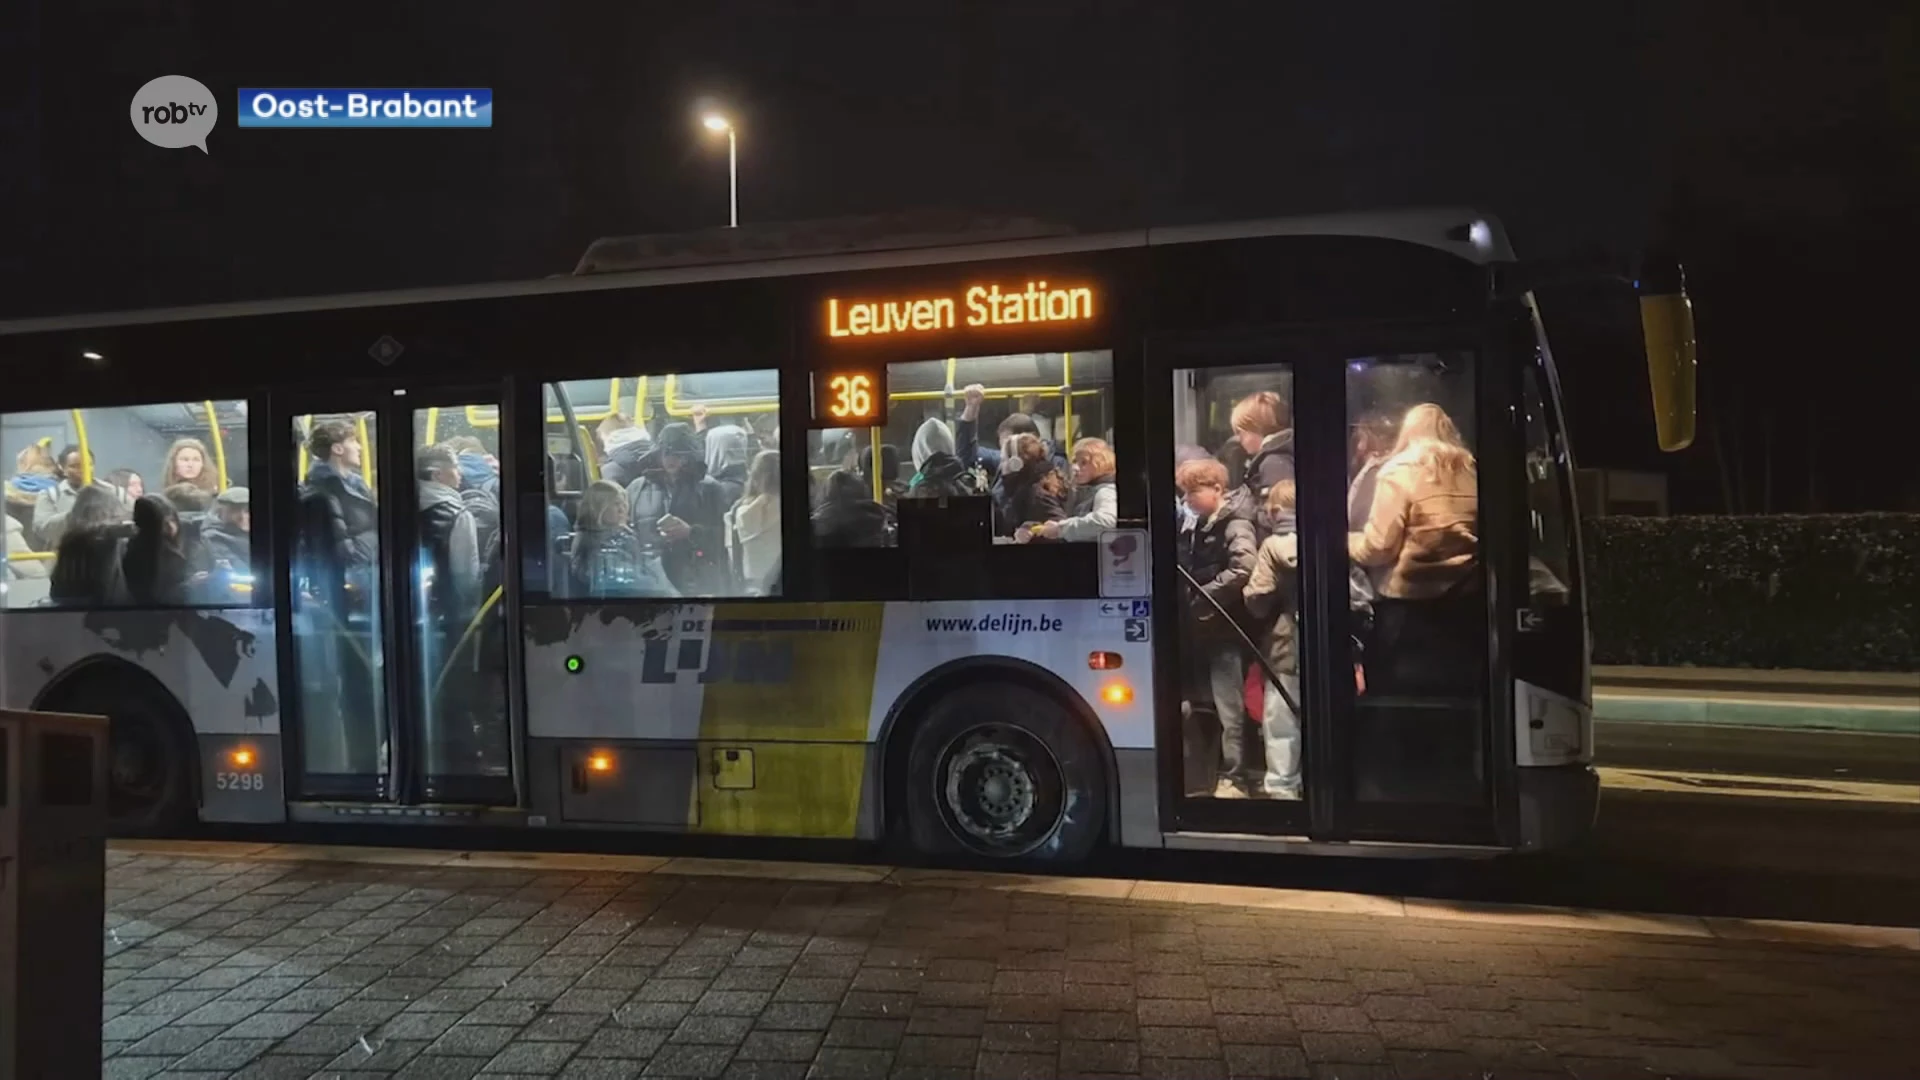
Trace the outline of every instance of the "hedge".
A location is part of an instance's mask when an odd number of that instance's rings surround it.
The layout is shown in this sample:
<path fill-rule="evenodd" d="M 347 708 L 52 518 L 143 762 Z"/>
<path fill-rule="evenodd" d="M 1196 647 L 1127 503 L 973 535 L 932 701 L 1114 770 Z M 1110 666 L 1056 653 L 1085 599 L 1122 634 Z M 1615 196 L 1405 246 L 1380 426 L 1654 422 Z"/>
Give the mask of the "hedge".
<path fill-rule="evenodd" d="M 1869 671 L 1920 671 L 1920 641 L 1916 632 L 1916 605 L 1920 603 L 1920 514 L 1861 514 L 1651 518 L 1605 517 L 1587 521 L 1584 533 L 1596 664 Z"/>

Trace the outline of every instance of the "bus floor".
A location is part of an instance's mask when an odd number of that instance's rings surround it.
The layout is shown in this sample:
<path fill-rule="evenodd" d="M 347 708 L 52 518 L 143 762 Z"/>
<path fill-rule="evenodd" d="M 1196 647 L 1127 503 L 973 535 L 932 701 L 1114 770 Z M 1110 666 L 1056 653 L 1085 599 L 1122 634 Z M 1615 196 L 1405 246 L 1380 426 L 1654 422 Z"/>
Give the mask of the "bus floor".
<path fill-rule="evenodd" d="M 1908 1033 L 1920 1007 L 1920 931 L 1444 903 L 1406 898 L 1097 878 L 1054 878 L 827 864 L 187 842 L 124 843 L 109 851 L 104 1030 L 107 1077 L 499 1076 L 904 1077 L 1198 1076 L 1915 1076 Z"/>

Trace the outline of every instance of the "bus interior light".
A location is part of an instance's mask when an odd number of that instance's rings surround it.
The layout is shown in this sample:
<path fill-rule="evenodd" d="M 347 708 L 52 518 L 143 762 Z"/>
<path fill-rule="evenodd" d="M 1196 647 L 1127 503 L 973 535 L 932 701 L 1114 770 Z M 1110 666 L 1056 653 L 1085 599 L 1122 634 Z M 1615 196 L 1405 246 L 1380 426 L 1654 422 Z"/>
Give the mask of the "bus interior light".
<path fill-rule="evenodd" d="M 1099 651 L 1089 653 L 1088 664 L 1091 670 L 1119 670 L 1123 665 L 1123 659 L 1118 653 Z"/>

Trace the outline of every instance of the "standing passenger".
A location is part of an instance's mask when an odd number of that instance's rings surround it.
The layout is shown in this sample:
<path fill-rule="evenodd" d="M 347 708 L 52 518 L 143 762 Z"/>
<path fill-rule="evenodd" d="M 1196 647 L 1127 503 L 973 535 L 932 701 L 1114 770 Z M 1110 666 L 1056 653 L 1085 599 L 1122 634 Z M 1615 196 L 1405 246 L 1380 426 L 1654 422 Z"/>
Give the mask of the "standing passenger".
<path fill-rule="evenodd" d="M 906 494 L 910 497 L 960 497 L 979 493 L 973 487 L 973 475 L 956 455 L 955 438 L 945 421 L 938 418 L 928 418 L 919 426 L 911 445 L 911 455 L 917 472 L 909 481 Z"/>
<path fill-rule="evenodd" d="M 163 491 L 177 484 L 190 484 L 211 496 L 219 490 L 218 477 L 209 461 L 206 447 L 200 440 L 188 437 L 175 440 L 169 448 L 159 488 Z"/>
<path fill-rule="evenodd" d="M 623 414 L 615 412 L 603 419 L 597 429 L 603 455 L 600 467 L 600 478 L 625 487 L 638 479 L 642 470 L 642 462 L 651 449 L 651 438 L 647 430 Z"/>
<path fill-rule="evenodd" d="M 60 478 L 57 484 L 41 493 L 35 503 L 32 526 L 41 550 L 57 549 L 66 521 L 84 484 L 81 451 L 77 445 L 70 445 L 63 450 L 57 461 Z M 94 485 L 122 500 L 118 490 L 96 478 Z"/>
<path fill-rule="evenodd" d="M 481 553 L 475 520 L 460 492 L 462 480 L 457 457 L 450 449 L 439 445 L 420 448 L 415 455 L 415 473 L 417 486 L 419 543 L 422 568 L 432 568 L 429 604 L 441 617 L 464 620 L 480 603 Z"/>
<path fill-rule="evenodd" d="M 728 513 L 727 535 L 735 577 L 749 597 L 778 594 L 779 582 L 774 576 L 780 563 L 781 536 L 780 456 L 778 450 L 761 451 L 754 459 L 741 499 Z"/>
<path fill-rule="evenodd" d="M 84 487 L 71 502 L 50 579 L 49 598 L 55 605 L 96 606 L 126 603 L 127 596 L 122 567 L 123 539 L 120 532 L 127 515 L 125 504 L 114 490 L 97 484 Z"/>
<path fill-rule="evenodd" d="M 1271 524 L 1265 520 L 1268 495 L 1272 486 L 1282 480 L 1292 480 L 1295 475 L 1290 407 L 1284 398 L 1272 391 L 1263 391 L 1247 396 L 1234 405 L 1231 415 L 1231 423 L 1237 444 L 1247 457 L 1241 481 L 1247 489 L 1250 502 L 1257 515 L 1256 522 L 1263 532 L 1271 531 Z"/>
<path fill-rule="evenodd" d="M 1045 523 L 1039 532 L 1041 538 L 1071 542 L 1097 542 L 1102 531 L 1114 528 L 1117 521 L 1117 498 L 1115 481 L 1116 459 L 1110 446 L 1105 440 L 1090 438 L 1075 443 L 1072 457 L 1074 485 L 1068 517 L 1062 520 Z"/>
<path fill-rule="evenodd" d="M 1246 657 L 1233 625 L 1245 615 L 1243 593 L 1256 559 L 1256 536 L 1243 487 L 1229 488 L 1226 467 L 1211 458 L 1182 464 L 1175 478 L 1196 521 L 1182 532 L 1178 549 L 1180 563 L 1200 586 L 1201 595 L 1188 597 L 1186 634 L 1203 666 L 1212 703 L 1221 727 L 1221 768 L 1214 792 L 1215 798 L 1246 798 L 1257 783 L 1248 760 L 1251 751 L 1245 700 Z"/>
<path fill-rule="evenodd" d="M 663 427 L 653 448 L 642 463 L 640 476 L 628 486 L 629 519 L 644 552 L 656 551 L 669 580 L 682 596 L 718 596 L 728 591 L 723 528 L 726 507 L 720 485 L 705 475 L 705 464 L 692 428 L 676 421 Z"/>
<path fill-rule="evenodd" d="M 1267 509 L 1273 532 L 1260 545 L 1244 596 L 1253 625 L 1261 630 L 1259 638 L 1268 664 L 1286 691 L 1285 697 L 1270 685 L 1264 686 L 1261 727 L 1267 770 L 1260 793 L 1270 798 L 1294 800 L 1300 799 L 1300 716 L 1287 700 L 1300 701 L 1295 623 L 1298 617 L 1298 541 L 1295 523 L 1295 485 L 1293 480 L 1280 480 L 1270 489 Z"/>
<path fill-rule="evenodd" d="M 999 475 L 994 480 L 991 493 L 996 520 L 995 529 L 997 535 L 1010 538 L 1019 530 L 1064 518 L 1067 493 L 1066 481 L 1048 453 L 1047 445 L 1035 434 L 1014 435 L 1005 442 L 1001 455 Z"/>
<path fill-rule="evenodd" d="M 370 573 L 378 553 L 378 512 L 374 495 L 361 474 L 363 449 L 351 424 L 337 420 L 315 425 L 306 444 L 311 459 L 302 494 L 302 505 L 308 512 L 304 516 L 313 541 L 317 543 L 316 553 L 331 558 L 337 572 L 344 572 L 350 579 Z"/>
<path fill-rule="evenodd" d="M 721 487 L 724 507 L 732 507 L 740 498 L 747 478 L 749 454 L 748 437 L 746 431 L 734 425 L 720 425 L 707 430 L 705 439 L 704 454 L 707 475 Z"/>
<path fill-rule="evenodd" d="M 149 495 L 136 500 L 133 508 L 134 536 L 127 543 L 122 563 L 123 577 L 132 602 L 141 605 L 179 605 L 187 602 L 189 585 L 206 578 L 205 572 L 191 566 L 177 512 L 171 503 L 162 497 Z"/>

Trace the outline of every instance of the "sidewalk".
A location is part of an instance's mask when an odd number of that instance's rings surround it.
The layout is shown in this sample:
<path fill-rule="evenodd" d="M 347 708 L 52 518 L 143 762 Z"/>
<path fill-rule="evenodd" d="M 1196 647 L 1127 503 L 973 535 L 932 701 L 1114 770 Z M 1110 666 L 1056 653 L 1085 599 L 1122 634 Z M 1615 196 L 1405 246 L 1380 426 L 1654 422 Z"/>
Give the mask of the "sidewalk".
<path fill-rule="evenodd" d="M 1917 1076 L 1910 1034 L 1920 1007 L 1920 934 L 1557 911 L 1468 910 L 1374 897 L 1120 881 L 892 871 L 887 868 L 591 856 L 529 856 L 224 845 L 134 845 L 110 853 L 106 1007 L 107 1077 L 630 1077 L 1471 1076 Z M 1822 937 L 1884 946 L 1818 944 Z"/>

